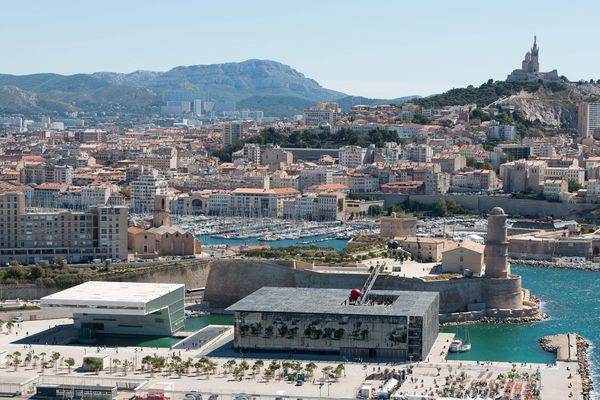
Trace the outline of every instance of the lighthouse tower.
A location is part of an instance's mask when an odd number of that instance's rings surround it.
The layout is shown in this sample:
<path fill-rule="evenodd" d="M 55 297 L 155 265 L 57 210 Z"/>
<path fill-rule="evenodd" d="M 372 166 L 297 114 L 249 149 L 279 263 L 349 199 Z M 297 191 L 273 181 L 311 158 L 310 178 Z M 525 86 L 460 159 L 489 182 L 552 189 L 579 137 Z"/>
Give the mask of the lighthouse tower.
<path fill-rule="evenodd" d="M 508 278 L 510 275 L 510 269 L 508 259 L 507 224 L 506 226 L 507 216 L 501 207 L 494 207 L 488 215 L 487 237 L 486 238 L 484 255 L 485 269 L 485 276 L 491 278 Z"/>

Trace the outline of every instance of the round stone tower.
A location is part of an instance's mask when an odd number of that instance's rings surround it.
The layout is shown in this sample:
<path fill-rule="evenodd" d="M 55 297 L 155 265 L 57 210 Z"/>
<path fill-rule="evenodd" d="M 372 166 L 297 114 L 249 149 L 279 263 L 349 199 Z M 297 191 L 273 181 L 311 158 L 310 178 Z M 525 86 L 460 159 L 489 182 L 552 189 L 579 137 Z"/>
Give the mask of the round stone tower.
<path fill-rule="evenodd" d="M 507 229 L 506 223 L 507 217 L 503 209 L 499 207 L 495 207 L 490 212 L 488 216 L 487 238 L 486 238 L 484 254 L 485 270 L 485 276 L 492 278 L 508 278 L 510 275 L 510 269 L 508 261 L 508 252 Z"/>

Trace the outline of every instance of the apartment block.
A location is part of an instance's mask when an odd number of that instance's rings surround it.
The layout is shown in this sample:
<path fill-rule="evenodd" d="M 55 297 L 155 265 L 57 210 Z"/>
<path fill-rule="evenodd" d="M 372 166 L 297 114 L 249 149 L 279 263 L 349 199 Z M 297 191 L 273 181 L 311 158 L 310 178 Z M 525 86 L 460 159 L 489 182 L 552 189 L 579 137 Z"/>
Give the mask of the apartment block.
<path fill-rule="evenodd" d="M 128 211 L 126 207 L 99 206 L 91 207 L 86 211 L 27 212 L 25 205 L 25 195 L 21 192 L 7 192 L 0 195 L 0 262 L 5 263 L 15 260 L 21 263 L 33 263 L 43 260 L 52 261 L 55 257 L 59 256 L 72 263 L 83 262 L 100 259 L 127 260 L 127 239 Z"/>

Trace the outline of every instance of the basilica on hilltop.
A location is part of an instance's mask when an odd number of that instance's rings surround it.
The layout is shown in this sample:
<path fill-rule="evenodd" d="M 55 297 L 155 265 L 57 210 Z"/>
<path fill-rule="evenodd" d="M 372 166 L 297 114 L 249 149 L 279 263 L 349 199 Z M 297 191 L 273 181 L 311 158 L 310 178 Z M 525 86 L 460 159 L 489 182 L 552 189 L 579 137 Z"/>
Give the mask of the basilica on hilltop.
<path fill-rule="evenodd" d="M 521 81 L 536 80 L 540 79 L 548 81 L 554 81 L 559 79 L 558 71 L 555 69 L 549 72 L 539 72 L 539 49 L 537 45 L 537 39 L 534 35 L 534 42 L 532 47 L 525 55 L 521 68 L 513 71 L 508 75 L 507 80 L 508 82 L 515 81 Z"/>

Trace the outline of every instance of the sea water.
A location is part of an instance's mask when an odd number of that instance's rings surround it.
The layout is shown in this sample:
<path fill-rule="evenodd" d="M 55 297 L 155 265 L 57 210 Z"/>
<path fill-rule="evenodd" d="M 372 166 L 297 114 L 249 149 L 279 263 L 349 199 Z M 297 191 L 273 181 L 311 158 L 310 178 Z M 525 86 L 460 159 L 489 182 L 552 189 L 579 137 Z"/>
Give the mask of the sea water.
<path fill-rule="evenodd" d="M 592 370 L 592 377 L 596 387 L 600 384 L 600 273 L 582 270 L 534 267 L 530 266 L 514 265 L 511 271 L 522 276 L 522 284 L 542 301 L 542 310 L 550 316 L 549 320 L 524 324 L 501 324 L 495 325 L 481 324 L 444 328 L 444 332 L 455 332 L 462 338 L 469 336 L 472 346 L 469 352 L 451 354 L 449 358 L 453 359 L 548 363 L 554 362 L 555 356 L 542 350 L 537 340 L 543 336 L 574 332 L 585 338 L 591 346 L 588 352 Z"/>

